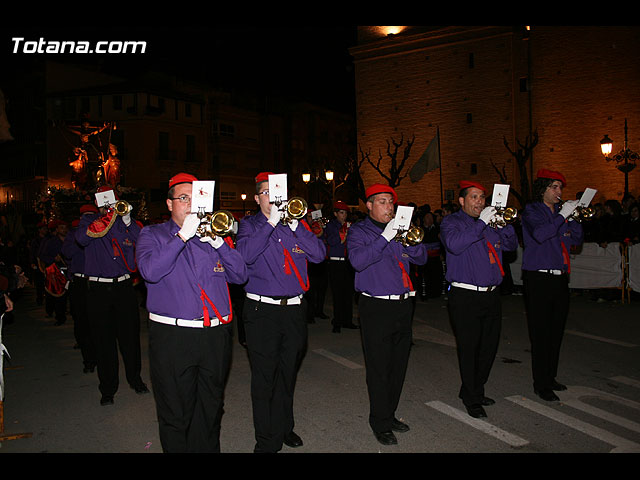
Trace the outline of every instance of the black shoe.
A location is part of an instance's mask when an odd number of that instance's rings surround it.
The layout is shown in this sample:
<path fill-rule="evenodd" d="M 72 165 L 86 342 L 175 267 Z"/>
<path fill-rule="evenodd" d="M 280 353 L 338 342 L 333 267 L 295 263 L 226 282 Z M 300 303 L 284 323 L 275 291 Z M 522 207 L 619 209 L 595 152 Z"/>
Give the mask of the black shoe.
<path fill-rule="evenodd" d="M 285 434 L 284 441 L 283 439 L 284 444 L 292 448 L 294 448 L 299 447 L 303 445 L 302 439 L 293 431 L 286 435 Z"/>
<path fill-rule="evenodd" d="M 482 418 L 487 417 L 487 415 L 483 407 L 479 404 L 474 404 L 476 405 L 471 405 L 466 407 L 468 413 L 471 417 L 476 418 Z"/>
<path fill-rule="evenodd" d="M 321 319 L 327 319 L 330 317 L 323 313 L 319 313 L 321 314 L 316 314 L 315 316 Z"/>
<path fill-rule="evenodd" d="M 351 323 L 349 324 L 341 326 L 344 328 L 351 329 L 359 329 L 360 327 L 361 326 Z"/>
<path fill-rule="evenodd" d="M 83 369 L 83 373 L 93 373 L 95 369 L 95 364 L 85 364 L 84 368 Z"/>
<path fill-rule="evenodd" d="M 101 407 L 102 406 L 115 404 L 114 403 L 114 399 L 113 395 L 102 395 L 100 402 Z"/>
<path fill-rule="evenodd" d="M 550 389 L 544 389 L 542 390 L 534 390 L 534 393 L 540 397 L 542 399 L 546 401 L 559 401 L 559 397 Z"/>
<path fill-rule="evenodd" d="M 495 404 L 495 400 L 492 399 L 488 397 L 483 397 L 481 401 L 481 405 L 484 406 L 490 406 Z"/>
<path fill-rule="evenodd" d="M 403 433 L 409 431 L 409 426 L 405 423 L 395 418 L 393 418 L 391 427 L 392 431 Z"/>
<path fill-rule="evenodd" d="M 387 431 L 385 432 L 374 432 L 374 434 L 379 443 L 380 443 L 384 445 L 393 445 L 397 444 L 397 439 L 393 433 L 392 431 Z"/>
<path fill-rule="evenodd" d="M 554 380 L 552 383 L 551 388 L 551 390 L 558 391 L 563 391 L 567 389 L 567 388 L 565 385 L 561 384 Z"/>
<path fill-rule="evenodd" d="M 332 333 L 341 333 L 341 328 L 337 326 L 334 326 L 332 329 Z"/>
<path fill-rule="evenodd" d="M 147 387 L 144 383 L 141 384 L 134 387 L 133 388 L 137 394 L 144 394 L 149 393 L 149 391 Z"/>

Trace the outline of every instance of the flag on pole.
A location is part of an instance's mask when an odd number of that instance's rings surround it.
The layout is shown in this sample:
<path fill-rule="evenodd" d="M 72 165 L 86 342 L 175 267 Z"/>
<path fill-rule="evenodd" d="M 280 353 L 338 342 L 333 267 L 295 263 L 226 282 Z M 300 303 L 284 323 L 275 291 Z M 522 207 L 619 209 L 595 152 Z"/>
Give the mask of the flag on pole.
<path fill-rule="evenodd" d="M 419 181 L 424 175 L 440 167 L 439 137 L 439 133 L 438 131 L 431 141 L 422 155 L 418 160 L 410 171 L 409 174 L 412 183 Z"/>

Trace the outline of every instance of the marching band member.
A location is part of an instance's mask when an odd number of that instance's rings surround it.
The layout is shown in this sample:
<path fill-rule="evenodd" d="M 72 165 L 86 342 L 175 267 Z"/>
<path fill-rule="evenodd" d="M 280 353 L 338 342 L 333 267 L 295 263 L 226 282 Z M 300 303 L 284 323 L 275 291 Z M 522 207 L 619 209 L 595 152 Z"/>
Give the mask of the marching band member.
<path fill-rule="evenodd" d="M 404 381 L 412 338 L 411 322 L 413 310 L 413 303 L 411 297 L 416 294 L 409 275 L 410 263 L 422 265 L 427 261 L 427 249 L 425 244 L 406 246 L 394 240 L 397 232 L 392 221 L 397 195 L 394 189 L 387 185 L 375 184 L 365 190 L 368 218 L 351 226 L 347 238 L 347 249 L 350 261 L 355 271 L 355 290 L 361 294 L 359 300 L 360 323 L 366 367 L 366 379 L 370 404 L 369 423 L 377 440 L 384 445 L 394 445 L 398 442 L 393 432 L 406 432 L 410 427 L 395 416 Z"/>
<path fill-rule="evenodd" d="M 561 205 L 562 191 L 566 184 L 566 179 L 561 173 L 541 168 L 537 173 L 537 177 L 533 187 L 534 202 L 527 205 L 522 215 L 523 236 L 524 246 L 522 266 L 524 292 L 531 348 L 533 384 L 534 392 L 541 398 L 547 401 L 560 400 L 554 392 L 567 388 L 556 381 L 560 349 L 569 308 L 569 283 L 570 263 L 569 252 L 572 246 L 581 244 L 583 239 L 583 230 L 580 223 L 572 220 L 571 216 L 577 206 L 578 200 L 568 200 Z"/>
<path fill-rule="evenodd" d="M 88 282 L 87 277 L 84 273 L 84 251 L 77 242 L 75 236 L 80 220 L 74 220 L 72 227 L 65 238 L 62 248 L 62 253 L 68 264 L 69 290 L 69 301 L 70 311 L 74 324 L 74 335 L 81 352 L 84 366 L 83 373 L 93 372 L 96 366 L 95 351 L 91 337 L 89 319 L 87 312 L 87 288 Z M 97 206 L 88 203 L 80 208 L 81 217 L 89 215 L 95 217 L 98 213 Z"/>
<path fill-rule="evenodd" d="M 480 183 L 461 181 L 459 200 L 461 208 L 458 212 L 445 216 L 441 224 L 441 239 L 447 253 L 447 265 L 446 280 L 451 284 L 448 296 L 449 314 L 457 344 L 457 352 L 461 381 L 459 396 L 471 417 L 487 417 L 483 407 L 495 403 L 493 399 L 485 396 L 484 388 L 489 376 L 497 351 L 500 336 L 502 312 L 499 286 L 503 280 L 502 252 L 516 250 L 518 244 L 517 235 L 512 225 L 493 227 L 492 222 L 495 218 L 496 208 L 485 206 L 486 190 Z"/>
<path fill-rule="evenodd" d="M 340 334 L 341 328 L 359 329 L 353 322 L 354 271 L 349 261 L 346 247 L 348 231 L 351 225 L 347 220 L 349 207 L 344 201 L 337 201 L 334 205 L 334 218 L 328 222 L 325 231 L 327 239 L 329 263 L 329 279 L 331 287 L 333 306 L 332 332 Z"/>
<path fill-rule="evenodd" d="M 43 241 L 40 247 L 38 256 L 44 270 L 45 282 L 45 302 L 47 314 L 55 313 L 55 325 L 63 325 L 66 321 L 67 293 L 66 285 L 67 279 L 63 271 L 66 271 L 67 266 L 62 255 L 62 246 L 68 230 L 68 224 L 61 220 L 54 220 L 49 225 L 53 233 L 50 237 Z"/>
<path fill-rule="evenodd" d="M 248 353 L 252 371 L 251 392 L 256 443 L 254 452 L 278 452 L 283 443 L 291 447 L 302 446 L 302 439 L 294 432 L 293 399 L 296 376 L 307 341 L 307 326 L 304 293 L 308 288 L 307 262 L 318 263 L 324 260 L 326 252 L 323 242 L 312 233 L 305 221 L 293 219 L 287 226 L 281 222 L 281 212 L 269 199 L 269 172 L 263 172 L 257 175 L 255 200 L 259 207 L 258 214 L 243 218 L 240 223 L 237 238 L 237 248 L 247 264 L 248 280 L 245 286 L 246 297 L 243 309 L 243 316 Z"/>
<path fill-rule="evenodd" d="M 76 240 L 85 251 L 85 273 L 88 277 L 87 300 L 87 313 L 89 317 L 91 333 L 95 349 L 101 399 L 101 405 L 113 404 L 119 381 L 118 346 L 123 358 L 127 382 L 139 395 L 150 392 L 141 377 L 141 358 L 139 304 L 131 276 L 137 269 L 134 254 L 135 244 L 141 229 L 140 224 L 133 220 L 130 212 L 125 215 L 117 215 L 111 207 L 99 206 L 100 216 L 82 216 L 75 234 Z M 99 187 L 99 193 L 106 192 L 111 188 Z"/>
<path fill-rule="evenodd" d="M 192 181 L 198 181 L 194 176 L 180 172 L 169 181 L 167 205 L 172 217 L 166 222 L 142 228 L 137 244 L 136 256 L 139 269 L 147 288 L 147 309 L 149 313 L 149 346 L 150 372 L 157 412 L 161 443 L 164 452 L 220 452 L 220 426 L 223 409 L 223 391 L 230 365 L 232 342 L 232 306 L 228 283 L 240 284 L 246 282 L 246 267 L 240 254 L 220 236 L 194 238 L 201 220 L 191 210 Z"/>

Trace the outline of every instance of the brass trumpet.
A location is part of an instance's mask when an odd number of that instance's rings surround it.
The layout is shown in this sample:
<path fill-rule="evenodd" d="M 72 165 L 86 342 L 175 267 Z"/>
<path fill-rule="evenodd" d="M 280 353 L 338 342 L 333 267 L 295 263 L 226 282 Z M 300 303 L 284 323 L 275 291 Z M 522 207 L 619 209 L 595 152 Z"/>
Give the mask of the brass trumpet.
<path fill-rule="evenodd" d="M 114 205 L 114 212 L 118 215 L 123 216 L 131 212 L 133 208 L 127 201 L 123 200 L 118 200 Z"/>
<path fill-rule="evenodd" d="M 579 222 L 586 220 L 590 220 L 595 214 L 595 208 L 588 206 L 584 206 L 579 205 L 576 208 L 568 218 L 571 218 Z M 561 208 L 564 202 L 560 200 L 559 204 Z"/>
<path fill-rule="evenodd" d="M 217 236 L 222 237 L 227 236 L 232 231 L 234 223 L 234 217 L 229 211 L 223 210 L 219 210 L 212 214 L 208 213 L 201 217 L 201 223 L 197 226 L 196 235 L 200 237 L 207 237 L 216 238 Z"/>
<path fill-rule="evenodd" d="M 411 224 L 408 230 L 404 231 L 400 231 L 396 234 L 395 241 L 402 242 L 403 246 L 413 246 L 421 243 L 424 237 L 424 231 L 421 227 Z"/>
<path fill-rule="evenodd" d="M 303 198 L 299 197 L 293 197 L 285 205 L 282 220 L 281 218 L 282 223 L 286 225 L 292 223 L 293 220 L 299 220 L 303 219 L 306 215 L 308 209 L 307 202 Z"/>
<path fill-rule="evenodd" d="M 512 207 L 496 207 L 496 215 L 494 219 L 490 222 L 489 226 L 494 228 L 499 227 L 503 227 L 515 221 L 517 217 L 517 210 Z"/>

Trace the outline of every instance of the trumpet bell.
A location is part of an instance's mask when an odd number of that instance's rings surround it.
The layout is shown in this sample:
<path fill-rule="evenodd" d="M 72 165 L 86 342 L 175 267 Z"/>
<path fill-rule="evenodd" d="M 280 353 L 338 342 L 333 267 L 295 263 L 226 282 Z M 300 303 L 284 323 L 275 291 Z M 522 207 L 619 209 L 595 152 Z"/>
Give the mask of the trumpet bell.
<path fill-rule="evenodd" d="M 114 210 L 117 215 L 123 216 L 129 213 L 132 209 L 131 205 L 127 202 L 124 200 L 118 200 L 114 206 Z"/>
<path fill-rule="evenodd" d="M 209 236 L 213 238 L 226 236 L 232 231 L 234 223 L 234 218 L 231 212 L 224 210 L 219 210 L 212 214 L 206 214 L 201 221 L 201 222 L 196 231 L 196 235 L 202 237 Z"/>
<path fill-rule="evenodd" d="M 411 226 L 407 232 L 404 243 L 411 246 L 416 245 L 422 242 L 424 237 L 424 231 L 421 227 L 415 226 Z"/>
<path fill-rule="evenodd" d="M 308 207 L 306 202 L 303 198 L 299 197 L 292 197 L 287 203 L 285 209 L 285 216 L 283 220 L 284 223 L 291 223 L 292 220 L 299 220 L 304 218 L 307 212 Z"/>

